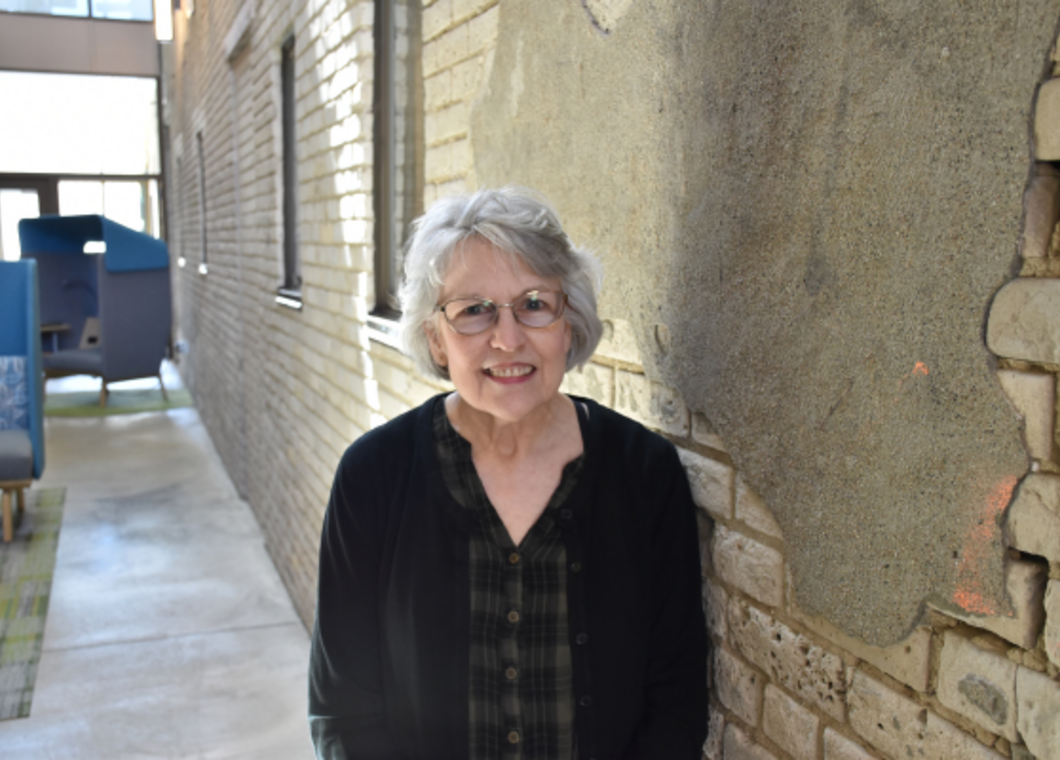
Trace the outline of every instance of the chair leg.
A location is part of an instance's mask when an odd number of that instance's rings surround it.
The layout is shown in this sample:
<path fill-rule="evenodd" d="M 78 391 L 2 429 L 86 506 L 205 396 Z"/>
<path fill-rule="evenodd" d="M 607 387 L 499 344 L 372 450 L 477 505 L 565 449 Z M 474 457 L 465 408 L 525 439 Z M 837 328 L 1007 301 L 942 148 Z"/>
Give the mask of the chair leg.
<path fill-rule="evenodd" d="M 158 378 L 163 398 L 168 403 L 168 395 L 165 387 L 161 373 L 159 373 Z"/>
<path fill-rule="evenodd" d="M 102 408 L 106 407 L 109 392 L 107 386 L 106 380 L 103 380 L 101 386 L 99 401 L 99 406 Z"/>
<path fill-rule="evenodd" d="M 4 489 L 0 498 L 0 507 L 2 511 L 3 539 L 5 543 L 11 543 L 13 536 L 13 523 L 11 509 L 11 491 Z"/>

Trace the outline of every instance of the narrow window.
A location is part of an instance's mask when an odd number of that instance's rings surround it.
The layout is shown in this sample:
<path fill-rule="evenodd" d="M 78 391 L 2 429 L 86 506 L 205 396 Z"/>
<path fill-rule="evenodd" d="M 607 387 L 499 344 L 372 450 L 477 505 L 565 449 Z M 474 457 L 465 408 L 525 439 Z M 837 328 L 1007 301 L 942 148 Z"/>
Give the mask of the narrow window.
<path fill-rule="evenodd" d="M 423 166 L 420 55 L 421 41 L 419 0 L 394 0 L 375 4 L 374 202 L 375 224 L 375 302 L 373 326 L 386 331 L 380 320 L 394 319 L 398 314 L 397 292 L 401 281 L 402 251 L 412 220 L 422 211 Z"/>
<path fill-rule="evenodd" d="M 207 260 L 207 240 L 206 195 L 205 167 L 203 141 L 203 134 L 200 130 L 196 135 L 196 141 L 199 176 L 199 196 L 198 201 L 201 250 L 201 259 L 199 267 L 199 273 L 204 275 L 208 273 Z"/>
<path fill-rule="evenodd" d="M 284 229 L 283 258 L 283 283 L 278 292 L 277 303 L 295 308 L 301 308 L 302 299 L 298 241 L 298 195 L 295 78 L 295 43 L 293 34 L 283 43 L 281 53 L 282 148 L 283 192 L 283 225 Z"/>

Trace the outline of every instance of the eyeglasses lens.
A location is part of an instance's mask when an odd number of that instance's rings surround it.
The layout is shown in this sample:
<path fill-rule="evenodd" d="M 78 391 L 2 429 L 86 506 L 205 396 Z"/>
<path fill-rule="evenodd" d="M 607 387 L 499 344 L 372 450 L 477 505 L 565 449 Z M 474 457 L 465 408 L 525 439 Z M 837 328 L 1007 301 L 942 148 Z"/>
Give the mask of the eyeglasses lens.
<path fill-rule="evenodd" d="M 525 326 L 533 328 L 547 327 L 559 319 L 562 314 L 565 301 L 564 293 L 541 291 L 532 291 L 521 296 L 510 304 L 498 304 L 486 299 L 460 299 L 448 302 L 444 308 L 445 317 L 457 332 L 470 335 L 482 332 L 490 328 L 497 321 L 499 308 L 508 307 L 512 309 L 515 319 Z"/>

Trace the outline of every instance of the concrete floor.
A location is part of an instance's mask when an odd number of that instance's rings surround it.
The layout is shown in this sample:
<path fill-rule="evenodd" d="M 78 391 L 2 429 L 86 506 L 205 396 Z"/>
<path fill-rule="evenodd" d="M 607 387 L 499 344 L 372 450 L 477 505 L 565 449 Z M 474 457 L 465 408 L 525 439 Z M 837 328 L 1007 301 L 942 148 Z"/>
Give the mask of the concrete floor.
<path fill-rule="evenodd" d="M 42 654 L 30 718 L 0 722 L 0 757 L 75 760 L 123 760 L 127 758 L 172 758 L 290 760 L 312 757 L 305 715 L 308 637 L 264 548 L 262 535 L 248 506 L 239 499 L 194 409 L 157 413 L 81 419 L 48 418 L 46 426 L 47 461 L 40 487 L 67 486 L 66 503 Z M 75 389 L 68 380 L 48 388 L 50 392 Z M 167 371 L 167 387 L 180 381 Z"/>

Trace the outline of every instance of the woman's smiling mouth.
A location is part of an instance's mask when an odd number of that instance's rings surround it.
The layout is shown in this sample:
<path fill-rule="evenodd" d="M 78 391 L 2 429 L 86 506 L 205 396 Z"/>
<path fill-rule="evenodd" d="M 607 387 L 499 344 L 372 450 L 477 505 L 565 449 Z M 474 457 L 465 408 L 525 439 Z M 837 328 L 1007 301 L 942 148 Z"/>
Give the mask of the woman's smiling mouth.
<path fill-rule="evenodd" d="M 484 370 L 487 375 L 498 378 L 509 378 L 520 377 L 531 374 L 535 369 L 532 365 L 509 365 L 487 368 Z"/>

